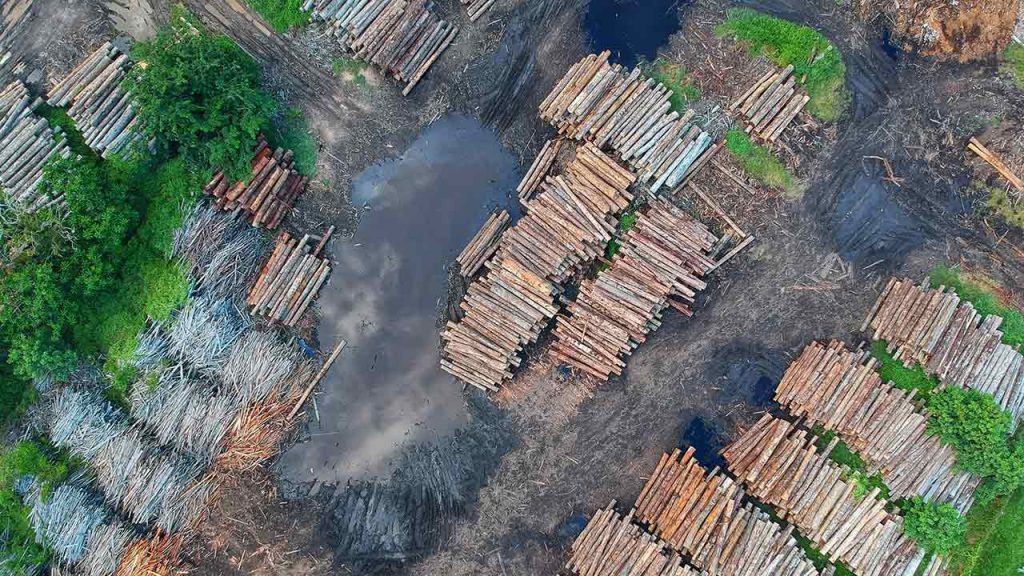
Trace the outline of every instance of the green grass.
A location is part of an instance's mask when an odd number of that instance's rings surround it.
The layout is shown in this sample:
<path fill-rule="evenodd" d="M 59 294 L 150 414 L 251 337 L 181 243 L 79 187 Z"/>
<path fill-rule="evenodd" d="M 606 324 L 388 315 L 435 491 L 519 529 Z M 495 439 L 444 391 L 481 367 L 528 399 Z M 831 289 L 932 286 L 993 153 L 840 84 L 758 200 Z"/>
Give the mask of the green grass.
<path fill-rule="evenodd" d="M 302 0 L 247 0 L 247 4 L 256 11 L 278 32 L 285 32 L 292 27 L 302 27 L 309 23 L 310 18 L 309 13 L 301 10 Z"/>
<path fill-rule="evenodd" d="M 688 81 L 686 69 L 678 64 L 671 63 L 661 57 L 645 68 L 648 76 L 666 86 L 671 92 L 670 99 L 672 110 L 681 113 L 687 109 L 690 104 L 698 100 L 701 95 L 700 89 Z"/>
<path fill-rule="evenodd" d="M 755 143 L 742 129 L 732 129 L 726 135 L 726 147 L 737 159 L 745 171 L 752 177 L 768 187 L 782 189 L 788 194 L 793 194 L 796 190 L 796 184 L 793 177 L 779 159 L 774 156 L 768 149 Z"/>
<path fill-rule="evenodd" d="M 718 36 L 729 36 L 746 43 L 753 55 L 762 54 L 778 66 L 793 65 L 795 78 L 811 97 L 806 108 L 810 114 L 827 121 L 837 120 L 849 104 L 849 96 L 844 86 L 846 68 L 839 51 L 824 36 L 814 29 L 747 9 L 733 9 L 728 12 L 727 20 L 715 28 Z"/>
<path fill-rule="evenodd" d="M 367 86 L 367 80 L 363 73 L 367 66 L 364 62 L 353 58 L 340 57 L 332 60 L 332 70 L 335 76 L 349 79 L 358 86 L 363 87 Z"/>
<path fill-rule="evenodd" d="M 988 528 L 985 538 L 978 540 L 978 551 L 973 569 L 968 573 L 974 576 L 1007 576 L 1020 574 L 1020 570 L 1024 565 L 1024 488 L 1010 496 L 993 503 L 987 511 L 988 515 L 980 515 L 987 525 L 979 528 Z"/>
<path fill-rule="evenodd" d="M 944 285 L 954 290 L 961 299 L 971 302 L 975 309 L 983 315 L 995 315 L 1003 318 L 1001 329 L 1003 333 L 1003 343 L 1013 346 L 1024 344 L 1024 316 L 1019 310 L 1003 305 L 995 295 L 983 287 L 964 278 L 958 270 L 944 266 L 937 266 L 930 274 L 930 282 L 933 287 Z"/>
<path fill-rule="evenodd" d="M 46 119 L 51 128 L 61 128 L 68 140 L 68 145 L 72 152 L 84 156 L 95 156 L 95 152 L 88 146 L 81 132 L 77 127 L 74 121 L 67 113 L 65 109 L 51 106 L 46 104 L 41 104 L 34 110 L 38 115 Z"/>
<path fill-rule="evenodd" d="M 271 145 L 293 151 L 295 167 L 304 176 L 313 177 L 316 171 L 318 144 L 306 119 L 299 108 L 291 108 L 274 119 L 268 138 Z"/>
<path fill-rule="evenodd" d="M 622 214 L 619 220 L 617 227 L 616 238 L 632 229 L 636 225 L 637 216 L 635 210 L 631 210 Z M 621 244 L 613 237 L 606 248 L 605 258 L 611 261 L 621 248 Z M 601 271 L 607 268 L 607 264 L 602 266 Z"/>
<path fill-rule="evenodd" d="M 993 212 L 998 215 L 1007 223 L 1012 226 L 1024 229 L 1024 206 L 1018 201 L 1011 197 L 1006 189 L 992 186 L 988 186 L 979 182 L 973 182 L 971 189 L 982 194 L 986 197 L 986 206 Z"/>
<path fill-rule="evenodd" d="M 1024 46 L 1016 42 L 1011 42 L 1002 55 L 1003 61 L 1001 69 L 1008 74 L 1012 75 L 1018 87 L 1024 90 Z"/>
<path fill-rule="evenodd" d="M 852 450 L 845 441 L 840 440 L 828 455 L 833 461 L 850 469 L 843 478 L 855 483 L 854 496 L 858 501 L 875 488 L 879 488 L 879 497 L 888 499 L 891 494 L 880 473 L 870 474 L 865 463 L 858 453 Z M 820 426 L 815 426 L 810 432 L 818 438 L 816 445 L 819 450 L 825 450 L 837 435 L 833 431 L 827 430 Z"/>
<path fill-rule="evenodd" d="M 883 341 L 873 341 L 870 347 L 871 353 L 879 362 L 879 372 L 883 381 L 892 383 L 898 389 L 909 391 L 918 390 L 916 397 L 926 402 L 930 397 L 931 393 L 940 385 L 936 378 L 928 376 L 920 365 L 915 365 L 909 368 L 905 367 L 902 363 L 894 358 L 887 350 L 887 343 Z"/>

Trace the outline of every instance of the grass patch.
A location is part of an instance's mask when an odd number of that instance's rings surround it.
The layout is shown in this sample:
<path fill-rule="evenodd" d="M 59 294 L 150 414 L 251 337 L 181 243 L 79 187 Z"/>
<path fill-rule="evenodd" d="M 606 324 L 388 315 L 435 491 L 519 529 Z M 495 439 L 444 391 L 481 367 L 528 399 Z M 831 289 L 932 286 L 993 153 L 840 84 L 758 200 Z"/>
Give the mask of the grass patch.
<path fill-rule="evenodd" d="M 912 367 L 908 368 L 890 354 L 887 349 L 887 343 L 883 341 L 873 341 L 870 347 L 871 353 L 880 363 L 879 372 L 883 381 L 892 383 L 896 388 L 907 391 L 918 390 L 917 397 L 927 402 L 933 392 L 939 385 L 938 380 L 926 374 L 921 366 L 916 364 Z"/>
<path fill-rule="evenodd" d="M 1000 69 L 1004 72 L 1012 75 L 1018 87 L 1024 90 L 1024 45 L 1012 41 L 1002 55 L 1003 63 Z"/>
<path fill-rule="evenodd" d="M 368 65 L 359 60 L 352 58 L 341 57 L 332 60 L 332 71 L 335 76 L 350 80 L 358 86 L 363 87 L 368 85 L 366 78 L 363 74 Z"/>
<path fill-rule="evenodd" d="M 932 286 L 944 285 L 954 290 L 960 298 L 970 302 L 978 312 L 984 315 L 995 315 L 1003 318 L 1001 329 L 1003 333 L 1002 342 L 1012 346 L 1024 344 L 1024 316 L 1017 310 L 1002 304 L 994 294 L 983 287 L 964 278 L 958 270 L 944 266 L 937 266 L 930 274 L 930 281 Z"/>
<path fill-rule="evenodd" d="M 982 510 L 969 528 L 980 530 L 984 537 L 977 540 L 970 571 L 961 573 L 976 576 L 1007 576 L 1019 574 L 1024 563 L 1024 490 L 1019 490 L 1013 495 L 994 502 Z M 972 536 L 969 529 L 968 540 Z"/>
<path fill-rule="evenodd" d="M 976 192 L 980 193 L 986 197 L 985 204 L 990 210 L 999 216 L 1007 223 L 1012 226 L 1024 229 L 1024 208 L 1019 201 L 1012 197 L 1006 189 L 987 185 L 979 182 L 974 182 L 970 188 Z"/>
<path fill-rule="evenodd" d="M 745 171 L 752 177 L 767 186 L 784 190 L 788 195 L 796 192 L 796 185 L 793 177 L 779 159 L 774 156 L 768 149 L 755 143 L 742 129 L 732 129 L 726 135 L 726 147 L 738 160 Z"/>
<path fill-rule="evenodd" d="M 688 75 L 684 67 L 678 64 L 671 63 L 663 58 L 659 58 L 646 67 L 645 73 L 650 77 L 664 85 L 671 91 L 670 98 L 672 110 L 681 113 L 693 102 L 699 100 L 701 93 L 699 89 L 688 80 Z"/>
<path fill-rule="evenodd" d="M 844 479 L 855 484 L 853 495 L 858 500 L 862 499 L 875 488 L 879 489 L 879 497 L 889 499 L 890 491 L 880 473 L 870 474 L 864 461 L 845 441 L 839 440 L 828 455 L 836 463 L 846 467 L 850 470 L 845 474 Z M 827 430 L 820 426 L 815 426 L 810 432 L 818 438 L 816 445 L 819 450 L 825 450 L 837 435 L 833 431 Z"/>
<path fill-rule="evenodd" d="M 282 33 L 294 27 L 303 27 L 309 23 L 310 17 L 309 13 L 301 10 L 303 0 L 247 0 L 247 4 L 261 15 L 277 32 Z"/>
<path fill-rule="evenodd" d="M 796 80 L 807 92 L 810 98 L 806 108 L 809 113 L 828 122 L 838 119 L 848 106 L 849 96 L 844 86 L 846 69 L 839 51 L 819 32 L 811 28 L 773 17 L 748 9 L 733 9 L 728 12 L 727 20 L 715 28 L 716 35 L 732 37 L 749 45 L 750 52 L 754 55 L 762 54 L 778 66 L 793 65 Z"/>
<path fill-rule="evenodd" d="M 316 172 L 318 144 L 310 128 L 307 120 L 299 108 L 291 108 L 274 119 L 268 137 L 271 145 L 293 151 L 295 168 L 304 176 L 313 177 Z"/>
<path fill-rule="evenodd" d="M 621 244 L 616 239 L 630 230 L 635 226 L 637 218 L 635 210 L 631 210 L 622 214 L 619 220 L 615 237 L 611 240 L 606 248 L 605 258 L 611 261 L 621 248 Z M 606 264 L 602 266 L 601 271 L 608 268 Z"/>

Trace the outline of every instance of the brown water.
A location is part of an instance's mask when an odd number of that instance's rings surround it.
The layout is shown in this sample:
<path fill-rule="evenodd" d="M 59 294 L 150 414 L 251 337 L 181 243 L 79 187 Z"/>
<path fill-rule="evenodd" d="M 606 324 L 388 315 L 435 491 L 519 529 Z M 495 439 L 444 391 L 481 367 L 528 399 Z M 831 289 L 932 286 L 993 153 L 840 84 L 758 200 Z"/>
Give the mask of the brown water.
<path fill-rule="evenodd" d="M 342 337 L 349 345 L 333 367 L 315 400 L 320 419 L 311 418 L 308 438 L 283 454 L 279 467 L 286 481 L 331 484 L 385 474 L 403 444 L 436 441 L 468 423 L 461 385 L 441 370 L 438 361 L 438 311 L 446 295 L 447 267 L 496 206 L 510 208 L 520 175 L 514 158 L 491 133 L 473 119 L 452 115 L 429 126 L 400 158 L 369 167 L 353 184 L 353 205 L 366 207 L 354 238 L 333 242 L 333 270 L 330 284 L 319 296 L 321 348 L 331 350 Z"/>

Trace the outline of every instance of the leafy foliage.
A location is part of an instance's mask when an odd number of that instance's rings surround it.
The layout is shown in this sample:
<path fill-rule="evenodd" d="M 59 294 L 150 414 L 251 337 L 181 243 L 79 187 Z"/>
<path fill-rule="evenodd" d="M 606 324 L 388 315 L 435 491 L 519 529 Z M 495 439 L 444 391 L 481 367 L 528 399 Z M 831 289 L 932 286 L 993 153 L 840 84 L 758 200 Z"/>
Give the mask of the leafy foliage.
<path fill-rule="evenodd" d="M 286 32 L 289 28 L 305 26 L 310 21 L 309 13 L 301 10 L 303 0 L 247 0 L 247 4 L 255 10 L 278 32 Z"/>
<path fill-rule="evenodd" d="M 888 352 L 886 341 L 873 341 L 870 347 L 871 353 L 880 363 L 879 373 L 883 381 L 892 383 L 895 387 L 904 390 L 918 390 L 916 397 L 927 401 L 933 391 L 938 387 L 939 383 L 937 379 L 926 374 L 921 366 L 915 365 L 909 368 L 905 366 Z"/>
<path fill-rule="evenodd" d="M 726 147 L 738 160 L 746 172 L 753 178 L 770 187 L 783 189 L 788 193 L 794 192 L 796 187 L 793 177 L 781 162 L 767 149 L 755 143 L 742 129 L 732 129 L 726 135 Z"/>
<path fill-rule="evenodd" d="M 637 218 L 635 210 L 629 210 L 621 215 L 617 228 L 616 237 L 620 236 L 630 230 L 635 226 Z M 613 238 L 606 248 L 605 258 L 609 260 L 613 259 L 621 248 L 621 244 L 617 240 Z"/>
<path fill-rule="evenodd" d="M 727 20 L 715 28 L 718 36 L 730 36 L 747 43 L 752 54 L 762 54 L 779 66 L 793 65 L 795 78 L 811 96 L 806 108 L 808 112 L 826 121 L 837 120 L 849 104 L 849 96 L 844 86 L 846 69 L 839 51 L 819 32 L 811 28 L 773 17 L 748 9 L 733 9 L 728 12 Z"/>
<path fill-rule="evenodd" d="M 275 117 L 269 134 L 269 142 L 274 146 L 293 151 L 294 155 L 294 163 L 298 172 L 305 176 L 312 177 L 316 172 L 318 145 L 306 119 L 299 108 L 290 108 L 286 112 Z"/>
<path fill-rule="evenodd" d="M 54 107 L 44 103 L 39 105 L 34 112 L 46 119 L 51 128 L 60 128 L 67 137 L 70 150 L 75 154 L 88 157 L 97 155 L 88 145 L 84 137 L 68 114 L 65 109 Z"/>
<path fill-rule="evenodd" d="M 1002 55 L 1003 61 L 1002 71 L 1012 75 L 1018 87 L 1024 90 L 1024 46 L 1012 41 Z"/>
<path fill-rule="evenodd" d="M 125 80 L 125 86 L 133 95 L 143 131 L 199 169 L 224 169 L 233 179 L 240 180 L 249 177 L 251 155 L 258 133 L 267 126 L 276 104 L 258 89 L 259 69 L 255 62 L 229 39 L 200 30 L 196 21 L 179 8 L 172 11 L 171 24 L 160 31 L 152 40 L 134 45 L 132 55 L 140 63 Z"/>
<path fill-rule="evenodd" d="M 941 555 L 949 554 L 964 542 L 968 527 L 966 518 L 959 513 L 951 504 L 945 503 L 940 504 L 920 497 L 915 497 L 904 504 L 904 532 L 928 551 Z"/>
<path fill-rule="evenodd" d="M 932 286 L 944 285 L 954 290 L 962 300 L 969 301 L 980 314 L 987 315 L 995 315 L 1003 318 L 1001 329 L 1003 333 L 1003 342 L 1012 346 L 1024 344 L 1024 316 L 1020 311 L 1003 305 L 994 294 L 983 287 L 964 279 L 957 270 L 943 266 L 937 266 L 930 274 L 930 281 Z"/>
<path fill-rule="evenodd" d="M 667 87 L 671 91 L 670 100 L 673 110 L 681 113 L 693 102 L 700 99 L 701 94 L 700 89 L 688 81 L 686 69 L 678 64 L 671 63 L 663 58 L 660 58 L 647 67 L 646 73 L 652 78 Z"/>

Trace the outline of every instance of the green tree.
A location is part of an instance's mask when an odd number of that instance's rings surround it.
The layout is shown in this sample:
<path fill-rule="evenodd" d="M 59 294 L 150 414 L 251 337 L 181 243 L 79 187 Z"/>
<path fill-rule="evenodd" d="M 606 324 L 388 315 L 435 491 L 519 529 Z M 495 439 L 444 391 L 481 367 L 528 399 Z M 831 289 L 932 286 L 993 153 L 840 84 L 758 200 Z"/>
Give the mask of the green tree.
<path fill-rule="evenodd" d="M 255 62 L 228 38 L 206 32 L 181 7 L 172 11 L 171 24 L 163 29 L 150 41 L 137 44 L 131 54 L 139 63 L 125 81 L 125 86 L 133 95 L 142 129 L 164 147 L 174 151 L 196 167 L 222 169 L 238 180 L 249 175 L 251 155 L 258 133 L 268 125 L 276 103 L 258 90 L 259 69 Z"/>
<path fill-rule="evenodd" d="M 904 532 L 928 551 L 941 555 L 947 555 L 963 543 L 967 532 L 967 520 L 951 505 L 947 503 L 941 504 L 917 496 L 906 503 L 904 507 Z"/>

